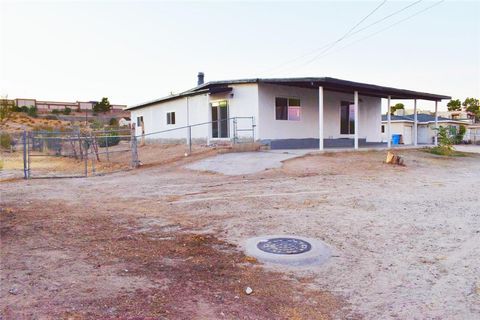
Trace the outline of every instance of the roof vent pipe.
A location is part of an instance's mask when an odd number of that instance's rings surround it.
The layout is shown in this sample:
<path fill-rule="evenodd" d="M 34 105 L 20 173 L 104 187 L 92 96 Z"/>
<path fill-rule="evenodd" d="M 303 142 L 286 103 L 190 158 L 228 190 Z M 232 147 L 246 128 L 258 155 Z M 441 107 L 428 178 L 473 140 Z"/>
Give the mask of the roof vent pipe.
<path fill-rule="evenodd" d="M 203 84 L 204 84 L 204 74 L 203 72 L 199 72 L 197 78 L 198 76 L 197 85 L 199 86 Z"/>

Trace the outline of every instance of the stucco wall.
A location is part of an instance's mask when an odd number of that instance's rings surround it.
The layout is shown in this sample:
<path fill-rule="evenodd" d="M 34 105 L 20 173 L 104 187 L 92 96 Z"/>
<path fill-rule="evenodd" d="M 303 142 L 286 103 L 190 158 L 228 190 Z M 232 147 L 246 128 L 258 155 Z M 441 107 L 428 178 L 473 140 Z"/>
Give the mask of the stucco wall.
<path fill-rule="evenodd" d="M 319 138 L 318 112 L 318 90 L 276 85 L 261 84 L 259 87 L 259 134 L 261 139 L 292 139 Z M 381 98 L 367 97 L 359 94 L 359 138 L 365 138 L 369 142 L 381 142 Z M 324 139 L 332 139 L 353 137 L 353 135 L 344 135 L 340 134 L 340 107 L 342 101 L 346 101 L 353 102 L 353 93 L 349 94 L 326 91 L 324 93 Z M 275 97 L 280 97 L 299 98 L 301 101 L 301 121 L 275 120 Z"/>
<path fill-rule="evenodd" d="M 391 134 L 401 134 L 403 139 L 403 144 L 413 144 L 414 138 L 413 123 L 400 121 L 396 122 L 392 121 L 391 124 Z M 418 144 L 432 144 L 435 136 L 437 132 L 434 128 L 435 128 L 435 123 L 418 123 Z M 460 124 L 456 123 L 443 122 L 439 122 L 439 126 L 444 127 L 455 126 L 459 131 Z M 382 135 L 382 141 L 387 143 L 387 121 L 381 123 L 385 126 L 385 131 Z"/>
<path fill-rule="evenodd" d="M 181 98 L 160 103 L 140 109 L 135 109 L 131 111 L 132 123 L 136 124 L 138 116 L 143 116 L 144 120 L 145 134 L 150 134 L 156 132 L 178 128 L 190 125 L 202 124 L 211 121 L 211 111 L 208 103 L 220 100 L 228 100 L 229 108 L 229 118 L 238 117 L 254 117 L 255 121 L 258 117 L 258 92 L 256 84 L 244 84 L 231 86 L 233 89 L 231 93 L 211 95 L 202 94 L 194 96 Z M 147 136 L 148 139 L 185 139 L 188 135 L 187 129 L 179 129 Z M 204 124 L 192 127 L 192 138 L 206 140 L 211 138 L 211 124 Z M 241 129 L 252 128 L 252 123 L 250 119 L 238 119 L 237 128 Z M 167 112 L 175 112 L 175 125 L 167 125 Z M 252 132 L 238 132 L 240 137 L 251 137 Z M 230 136 L 233 136 L 233 125 L 231 120 L 229 126 Z M 136 134 L 141 135 L 141 127 L 136 126 Z"/>

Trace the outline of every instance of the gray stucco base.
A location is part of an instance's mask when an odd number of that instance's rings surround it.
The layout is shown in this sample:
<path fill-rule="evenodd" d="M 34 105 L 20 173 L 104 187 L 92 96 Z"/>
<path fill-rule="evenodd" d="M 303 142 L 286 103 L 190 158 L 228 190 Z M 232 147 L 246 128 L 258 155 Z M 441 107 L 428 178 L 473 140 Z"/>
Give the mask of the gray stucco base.
<path fill-rule="evenodd" d="M 326 244 L 319 240 L 292 235 L 267 235 L 265 236 L 252 238 L 248 239 L 245 245 L 245 250 L 247 255 L 256 258 L 262 262 L 287 265 L 298 266 L 317 264 L 321 264 L 327 261 L 331 255 L 331 250 Z M 256 246 L 259 242 L 274 238 L 282 238 L 289 237 L 303 240 L 311 244 L 310 251 L 298 254 L 275 254 L 262 251 Z"/>
<path fill-rule="evenodd" d="M 319 139 L 311 138 L 306 138 L 302 139 L 273 139 L 261 140 L 261 143 L 270 147 L 270 149 L 314 149 L 319 148 Z M 354 140 L 347 138 L 343 138 L 341 139 L 324 139 L 324 148 L 354 148 Z M 365 138 L 359 140 L 359 146 L 374 146 L 382 144 L 380 143 L 375 143 L 367 142 Z"/>

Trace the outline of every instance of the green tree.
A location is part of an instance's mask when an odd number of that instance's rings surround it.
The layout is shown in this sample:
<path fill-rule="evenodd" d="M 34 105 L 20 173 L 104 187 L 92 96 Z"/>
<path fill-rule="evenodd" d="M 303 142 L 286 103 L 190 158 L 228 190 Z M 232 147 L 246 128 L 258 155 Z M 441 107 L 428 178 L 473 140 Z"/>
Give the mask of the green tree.
<path fill-rule="evenodd" d="M 473 117 L 474 115 L 476 121 L 479 121 L 480 119 L 480 103 L 479 99 L 473 98 L 466 98 L 462 105 L 464 106 L 466 112 L 473 114 Z"/>
<path fill-rule="evenodd" d="M 93 107 L 93 111 L 96 112 L 103 112 L 103 113 L 107 112 L 111 110 L 111 106 L 109 101 L 107 97 L 103 97 L 101 101 L 96 103 Z"/>
<path fill-rule="evenodd" d="M 466 127 L 464 125 L 460 125 L 459 130 L 456 132 L 455 133 L 454 138 L 455 144 L 461 144 L 463 140 L 464 136 L 466 132 Z"/>
<path fill-rule="evenodd" d="M 70 115 L 72 111 L 72 109 L 68 107 L 65 107 L 63 111 L 63 114 L 66 115 Z"/>
<path fill-rule="evenodd" d="M 31 117 L 36 118 L 38 115 L 37 111 L 38 111 L 37 107 L 35 106 L 30 106 L 27 110 L 27 114 Z"/>
<path fill-rule="evenodd" d="M 398 110 L 404 110 L 405 108 L 404 104 L 402 103 L 399 103 L 395 104 L 396 105 L 390 107 L 390 111 L 391 115 L 395 115 L 393 114 Z"/>
<path fill-rule="evenodd" d="M 448 111 L 461 111 L 462 105 L 461 101 L 458 99 L 454 99 L 456 100 L 450 100 L 447 104 Z"/>
<path fill-rule="evenodd" d="M 119 123 L 117 119 L 115 118 L 111 118 L 109 121 L 109 125 L 114 127 L 118 127 Z"/>

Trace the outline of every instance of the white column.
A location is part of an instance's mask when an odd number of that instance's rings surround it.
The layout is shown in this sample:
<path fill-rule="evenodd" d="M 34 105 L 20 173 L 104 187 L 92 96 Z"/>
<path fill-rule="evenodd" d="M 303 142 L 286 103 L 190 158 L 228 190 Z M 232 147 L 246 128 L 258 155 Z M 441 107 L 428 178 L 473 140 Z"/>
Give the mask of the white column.
<path fill-rule="evenodd" d="M 358 141 L 359 134 L 358 129 L 359 126 L 358 121 L 359 118 L 358 113 L 359 108 L 358 105 L 358 91 L 355 91 L 354 94 L 354 149 L 358 149 L 359 148 Z"/>
<path fill-rule="evenodd" d="M 208 119 L 207 121 L 211 123 L 207 125 L 207 131 L 208 129 L 207 136 L 207 145 L 210 145 L 210 142 L 212 138 L 212 122 L 211 124 L 212 118 L 212 114 L 210 104 L 210 97 L 208 93 L 206 95 L 206 99 L 207 109 Z"/>
<path fill-rule="evenodd" d="M 418 100 L 414 99 L 414 146 L 417 146 L 418 144 L 418 125 L 417 108 L 417 101 Z"/>
<path fill-rule="evenodd" d="M 438 126 L 438 101 L 435 101 L 435 132 L 434 143 L 436 147 L 438 144 L 438 130 L 437 132 Z"/>
<path fill-rule="evenodd" d="M 319 150 L 323 150 L 324 148 L 324 95 L 323 88 L 321 85 L 319 88 Z"/>
<path fill-rule="evenodd" d="M 387 147 L 390 148 L 391 148 L 391 112 L 390 108 L 391 100 L 391 96 L 388 96 L 387 111 Z"/>

